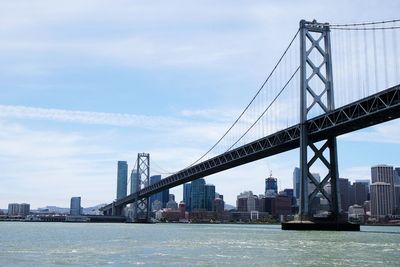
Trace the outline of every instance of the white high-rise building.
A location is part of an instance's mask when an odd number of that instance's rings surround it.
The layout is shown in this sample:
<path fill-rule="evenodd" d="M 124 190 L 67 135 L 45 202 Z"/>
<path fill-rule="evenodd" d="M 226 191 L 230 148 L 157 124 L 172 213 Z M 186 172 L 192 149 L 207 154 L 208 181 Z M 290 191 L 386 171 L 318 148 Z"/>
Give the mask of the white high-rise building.
<path fill-rule="evenodd" d="M 376 182 L 371 184 L 371 217 L 375 218 L 379 220 L 384 218 L 388 215 L 391 215 L 393 210 L 393 206 L 392 195 L 390 194 L 391 186 L 389 183 L 381 182 Z"/>
<path fill-rule="evenodd" d="M 393 166 L 385 165 L 379 165 L 371 167 L 371 183 L 372 181 L 371 190 L 371 216 L 377 215 L 378 216 L 382 216 L 381 211 L 387 211 L 382 207 L 388 207 L 389 209 L 385 215 L 390 215 L 394 214 L 395 206 L 395 198 L 394 193 L 395 195 L 394 178 L 394 171 Z M 376 183 L 384 183 L 388 185 L 380 184 L 379 189 L 372 192 L 372 186 Z M 372 196 L 378 192 L 387 194 L 387 196 Z M 385 203 L 381 203 L 378 201 L 383 201 L 384 199 Z M 376 210 L 373 210 L 373 206 L 377 208 Z M 374 204 L 374 200 L 379 202 L 375 203 Z M 387 185 L 389 190 L 386 190 Z M 381 189 L 383 186 L 385 189 Z M 379 207 L 379 214 L 378 212 Z"/>

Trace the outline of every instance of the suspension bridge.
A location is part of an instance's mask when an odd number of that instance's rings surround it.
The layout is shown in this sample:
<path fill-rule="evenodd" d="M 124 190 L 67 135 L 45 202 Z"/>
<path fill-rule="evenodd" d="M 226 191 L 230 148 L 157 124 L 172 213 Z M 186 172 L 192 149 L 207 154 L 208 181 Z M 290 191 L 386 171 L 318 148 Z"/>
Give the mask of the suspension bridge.
<path fill-rule="evenodd" d="M 120 215 L 127 204 L 134 203 L 134 222 L 149 221 L 149 197 L 166 189 L 235 167 L 297 148 L 300 150 L 300 165 L 301 173 L 299 219 L 312 219 L 311 204 L 317 194 L 329 201 L 331 220 L 338 220 L 342 212 L 340 208 L 339 178 L 336 140 L 337 136 L 396 119 L 400 117 L 400 72 L 399 43 L 400 20 L 345 24 L 331 24 L 302 20 L 297 31 L 271 71 L 256 93 L 234 122 L 213 146 L 188 167 L 176 172 L 154 184 L 149 185 L 150 165 L 149 154 L 138 154 L 137 171 L 141 181 L 140 190 L 101 208 L 105 215 Z M 326 170 L 320 182 L 311 173 L 322 169 Z M 315 185 L 313 192 L 308 192 L 308 184 Z M 329 184 L 330 190 L 326 189 Z"/>

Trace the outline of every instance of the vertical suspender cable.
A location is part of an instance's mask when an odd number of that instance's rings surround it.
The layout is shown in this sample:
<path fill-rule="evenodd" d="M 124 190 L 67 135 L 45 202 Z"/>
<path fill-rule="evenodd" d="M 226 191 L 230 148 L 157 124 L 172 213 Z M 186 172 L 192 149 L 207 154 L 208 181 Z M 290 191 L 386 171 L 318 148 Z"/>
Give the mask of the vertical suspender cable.
<path fill-rule="evenodd" d="M 378 89 L 378 81 L 377 64 L 378 66 L 377 57 L 376 39 L 376 31 L 374 30 L 372 31 L 373 35 L 373 47 L 374 63 L 374 67 L 375 83 L 375 87 L 373 91 L 374 92 L 376 92 Z M 375 26 L 372 27 L 375 28 Z"/>
<path fill-rule="evenodd" d="M 370 94 L 369 89 L 370 91 L 369 76 L 369 66 L 368 47 L 367 36 L 366 31 L 363 31 L 364 46 L 364 50 L 365 66 L 365 78 L 366 82 L 367 92 L 368 96 Z"/>
<path fill-rule="evenodd" d="M 397 30 L 393 30 L 392 32 L 393 38 L 393 42 L 394 54 L 393 61 L 395 69 L 395 74 L 394 76 L 396 84 L 400 83 L 400 76 L 399 61 L 398 49 L 397 42 L 397 35 L 398 31 Z M 395 22 L 393 22 L 393 26 L 395 26 Z"/>
<path fill-rule="evenodd" d="M 383 48 L 383 52 L 384 56 L 383 55 L 384 65 L 384 70 L 385 84 L 385 88 L 388 88 L 388 80 L 387 57 L 386 38 L 385 31 L 386 30 L 382 29 Z"/>

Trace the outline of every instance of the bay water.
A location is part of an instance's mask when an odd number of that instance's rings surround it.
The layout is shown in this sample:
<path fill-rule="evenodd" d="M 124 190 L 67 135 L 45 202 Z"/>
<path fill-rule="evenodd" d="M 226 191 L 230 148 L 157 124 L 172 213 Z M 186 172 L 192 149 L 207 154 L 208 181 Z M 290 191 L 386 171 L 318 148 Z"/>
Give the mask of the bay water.
<path fill-rule="evenodd" d="M 65 223 L 24 222 L 0 222 L 0 266 L 172 266 L 400 266 L 400 226 L 362 226 L 360 232 L 282 231 L 279 225 L 213 224 L 149 224 Z"/>

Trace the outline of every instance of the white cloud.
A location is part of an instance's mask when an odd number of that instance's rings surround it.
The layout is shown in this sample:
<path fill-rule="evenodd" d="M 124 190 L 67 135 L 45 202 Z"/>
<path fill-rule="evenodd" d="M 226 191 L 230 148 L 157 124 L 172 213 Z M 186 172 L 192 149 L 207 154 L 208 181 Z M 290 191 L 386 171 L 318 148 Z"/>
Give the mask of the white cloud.
<path fill-rule="evenodd" d="M 126 127 L 133 127 L 151 129 L 160 128 L 177 127 L 182 125 L 183 121 L 168 117 L 156 116 L 149 116 L 128 114 L 96 112 L 80 111 L 56 109 L 39 108 L 23 106 L 14 106 L 0 105 L 0 117 L 7 118 L 32 119 L 42 119 L 56 121 L 77 123 L 106 125 Z"/>
<path fill-rule="evenodd" d="M 340 138 L 345 141 L 376 143 L 400 144 L 400 120 L 398 119 L 386 123 L 377 125 L 369 128 L 367 130 L 363 130 L 344 135 Z"/>

